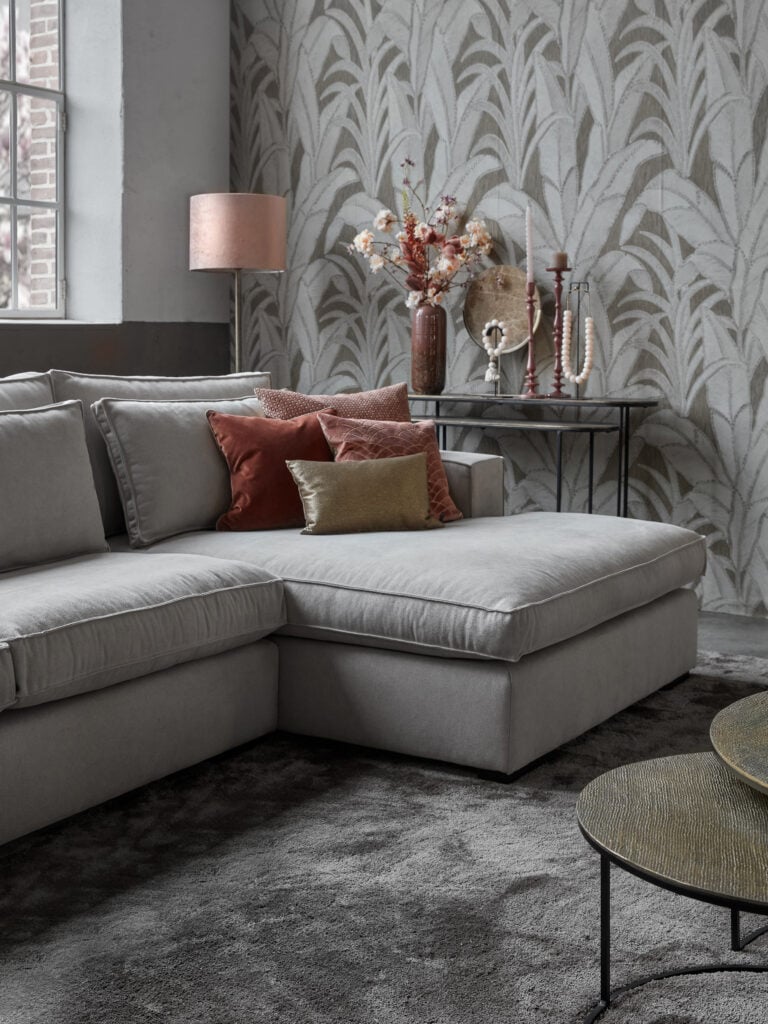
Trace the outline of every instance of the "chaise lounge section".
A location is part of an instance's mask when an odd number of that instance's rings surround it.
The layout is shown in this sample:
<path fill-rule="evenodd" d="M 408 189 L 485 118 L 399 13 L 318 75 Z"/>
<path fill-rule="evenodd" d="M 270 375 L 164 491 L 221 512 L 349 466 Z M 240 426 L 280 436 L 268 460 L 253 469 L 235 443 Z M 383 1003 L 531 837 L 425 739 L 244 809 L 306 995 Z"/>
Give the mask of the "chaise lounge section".
<path fill-rule="evenodd" d="M 213 378 L 111 378 L 53 371 L 21 380 L 0 381 L 0 408 L 31 409 L 82 401 L 90 466 L 109 548 L 0 572 L 0 730 L 0 842 L 8 840 L 278 728 L 427 757 L 509 774 L 688 671 L 695 662 L 697 601 L 691 588 L 704 570 L 704 539 L 674 526 L 595 516 L 539 513 L 502 517 L 502 461 L 494 457 L 443 452 L 450 490 L 466 518 L 435 531 L 306 536 L 292 529 L 229 533 L 191 528 L 132 551 L 125 535 L 118 489 L 90 406 L 102 397 L 151 405 L 152 429 L 141 434 L 143 450 L 168 460 L 168 473 L 188 480 L 196 459 L 218 457 L 206 430 L 199 432 L 197 405 L 253 401 L 253 388 L 265 385 L 263 373 Z M 157 428 L 161 416 L 170 425 L 189 422 L 195 428 L 174 438 Z M 172 489 L 180 513 L 199 480 Z M 208 466 L 217 487 L 222 485 L 216 460 Z M 145 462 L 119 470 L 137 475 Z M 171 523 L 177 510 L 162 508 Z"/>

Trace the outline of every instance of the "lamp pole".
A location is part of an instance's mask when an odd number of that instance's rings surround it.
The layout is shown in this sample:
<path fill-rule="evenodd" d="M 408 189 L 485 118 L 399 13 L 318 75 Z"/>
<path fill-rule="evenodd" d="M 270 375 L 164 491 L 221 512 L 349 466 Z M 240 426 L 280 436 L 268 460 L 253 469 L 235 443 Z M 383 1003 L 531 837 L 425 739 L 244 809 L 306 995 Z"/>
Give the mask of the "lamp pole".
<path fill-rule="evenodd" d="M 234 372 L 239 373 L 241 369 L 241 333 L 242 309 L 241 268 L 234 269 L 235 281 L 234 325 Z"/>

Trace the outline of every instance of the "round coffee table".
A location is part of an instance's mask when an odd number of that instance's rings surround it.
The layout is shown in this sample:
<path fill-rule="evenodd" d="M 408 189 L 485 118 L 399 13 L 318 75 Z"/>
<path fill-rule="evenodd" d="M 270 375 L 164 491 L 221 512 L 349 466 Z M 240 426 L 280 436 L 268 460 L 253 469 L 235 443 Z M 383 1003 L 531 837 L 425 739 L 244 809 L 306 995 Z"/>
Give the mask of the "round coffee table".
<path fill-rule="evenodd" d="M 763 793 L 768 793 L 768 690 L 745 698 L 725 708 L 713 719 L 710 729 L 710 737 L 714 750 L 725 766 L 737 778 Z"/>
<path fill-rule="evenodd" d="M 768 914 L 768 798 L 737 780 L 712 752 L 667 757 L 623 766 L 605 773 L 585 787 L 577 803 L 577 818 L 584 837 L 601 854 L 601 882 L 600 999 L 584 1018 L 584 1024 L 591 1024 L 607 1009 L 613 999 L 652 980 L 715 971 L 768 971 L 768 966 L 719 963 L 667 971 L 641 978 L 611 991 L 610 976 L 610 868 L 612 864 L 669 891 L 731 909 L 731 948 L 738 951 L 768 928 L 761 928 L 742 939 L 739 916 L 740 911 Z"/>

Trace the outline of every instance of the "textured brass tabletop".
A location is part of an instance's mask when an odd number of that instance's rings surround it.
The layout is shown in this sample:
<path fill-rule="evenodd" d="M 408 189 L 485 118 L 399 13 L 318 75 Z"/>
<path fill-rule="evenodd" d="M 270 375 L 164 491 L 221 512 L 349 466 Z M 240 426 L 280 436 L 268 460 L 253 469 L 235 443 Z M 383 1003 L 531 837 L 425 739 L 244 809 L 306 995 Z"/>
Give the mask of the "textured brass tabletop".
<path fill-rule="evenodd" d="M 741 903 L 759 911 L 768 910 L 768 798 L 737 780 L 712 752 L 667 757 L 626 765 L 605 773 L 585 787 L 577 803 L 578 822 L 587 839 L 621 865 L 665 886 L 707 900 Z"/>
<path fill-rule="evenodd" d="M 725 708 L 714 718 L 710 728 L 710 738 L 715 751 L 725 766 L 739 779 L 761 792 L 768 794 L 768 690 L 743 699 Z"/>

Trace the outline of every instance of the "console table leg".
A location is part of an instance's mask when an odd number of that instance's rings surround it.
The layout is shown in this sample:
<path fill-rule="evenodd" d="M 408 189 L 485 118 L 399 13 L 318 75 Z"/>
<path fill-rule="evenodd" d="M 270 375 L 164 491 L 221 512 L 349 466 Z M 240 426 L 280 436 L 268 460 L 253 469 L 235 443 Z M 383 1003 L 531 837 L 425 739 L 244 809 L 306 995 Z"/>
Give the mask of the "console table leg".
<path fill-rule="evenodd" d="M 624 454 L 623 459 L 624 473 L 623 484 L 623 516 L 628 518 L 628 498 L 629 464 L 630 416 L 630 411 L 629 407 L 623 407 L 622 412 L 624 422 L 623 431 Z"/>
<path fill-rule="evenodd" d="M 616 515 L 620 517 L 622 514 L 622 503 L 623 481 L 624 468 L 623 464 L 624 446 L 624 412 L 622 408 L 618 409 L 619 423 L 617 453 L 618 462 L 617 485 L 617 496 Z"/>
<path fill-rule="evenodd" d="M 611 965 L 610 946 L 610 915 L 611 911 L 610 902 L 611 895 L 610 888 L 610 859 L 605 855 L 601 853 L 601 867 L 600 871 L 601 893 L 600 926 L 600 1002 L 605 1007 L 609 1006 L 611 993 L 610 982 Z"/>
<path fill-rule="evenodd" d="M 562 496 L 562 431 L 558 430 L 556 436 L 556 511 L 561 512 Z"/>

